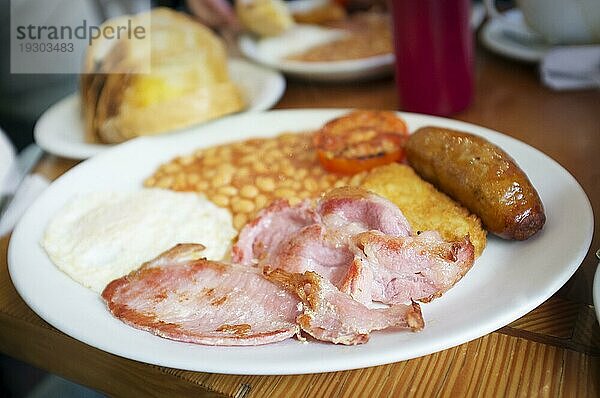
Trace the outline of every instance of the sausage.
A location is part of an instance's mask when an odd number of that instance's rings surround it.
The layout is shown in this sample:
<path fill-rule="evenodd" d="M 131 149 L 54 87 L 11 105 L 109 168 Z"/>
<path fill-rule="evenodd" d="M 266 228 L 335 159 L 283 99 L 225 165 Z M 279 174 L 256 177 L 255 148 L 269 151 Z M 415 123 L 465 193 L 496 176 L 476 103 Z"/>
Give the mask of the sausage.
<path fill-rule="evenodd" d="M 472 212 L 479 216 L 487 230 L 505 239 L 526 240 L 542 228 L 546 219 L 541 199 L 528 178 L 511 157 L 499 147 L 480 137 L 471 134 L 438 127 L 423 127 L 409 137 L 406 146 L 407 159 L 410 165 L 425 179 L 462 204 Z"/>

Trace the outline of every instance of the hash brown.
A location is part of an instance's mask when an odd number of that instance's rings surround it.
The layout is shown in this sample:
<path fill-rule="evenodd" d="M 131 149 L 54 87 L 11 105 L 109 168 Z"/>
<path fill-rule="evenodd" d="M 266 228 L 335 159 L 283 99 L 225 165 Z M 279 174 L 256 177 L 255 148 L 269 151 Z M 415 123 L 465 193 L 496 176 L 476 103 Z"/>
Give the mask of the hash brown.
<path fill-rule="evenodd" d="M 482 227 L 480 219 L 446 195 L 438 190 L 432 185 L 420 178 L 410 166 L 399 164 L 391 164 L 371 170 L 362 183 L 362 187 L 386 198 L 398 206 L 406 217 L 415 231 L 437 230 L 445 240 L 461 240 L 467 233 L 474 247 L 476 257 L 480 256 L 486 246 L 486 232 Z"/>

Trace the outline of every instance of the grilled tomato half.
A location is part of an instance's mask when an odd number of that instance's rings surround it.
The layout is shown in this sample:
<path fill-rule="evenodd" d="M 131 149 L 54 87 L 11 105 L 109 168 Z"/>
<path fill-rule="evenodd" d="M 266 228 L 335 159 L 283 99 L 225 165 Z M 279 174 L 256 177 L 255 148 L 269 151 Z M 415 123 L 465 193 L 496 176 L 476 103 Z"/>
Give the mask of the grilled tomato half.
<path fill-rule="evenodd" d="M 329 121 L 319 130 L 315 134 L 313 141 L 320 163 L 327 171 L 340 174 L 354 174 L 374 168 L 389 163 L 402 161 L 405 157 L 404 146 L 409 134 L 406 124 L 395 112 L 391 111 L 358 110 Z"/>

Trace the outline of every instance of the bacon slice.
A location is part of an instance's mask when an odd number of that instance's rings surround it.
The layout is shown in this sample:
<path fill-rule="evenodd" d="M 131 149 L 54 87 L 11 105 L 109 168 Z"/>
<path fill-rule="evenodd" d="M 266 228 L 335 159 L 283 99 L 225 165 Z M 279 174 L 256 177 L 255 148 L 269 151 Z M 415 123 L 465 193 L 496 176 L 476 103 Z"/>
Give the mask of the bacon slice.
<path fill-rule="evenodd" d="M 350 293 L 354 295 L 354 289 L 359 290 L 364 295 L 369 289 L 370 282 L 371 299 L 389 304 L 405 303 L 414 300 L 428 302 L 440 296 L 454 285 L 470 268 L 474 261 L 474 248 L 467 236 L 461 241 L 445 242 L 436 231 L 428 231 L 412 237 L 392 237 L 373 231 L 355 235 L 351 249 L 356 255 L 355 261 L 360 261 L 360 271 L 350 275 L 344 286 L 350 286 Z"/>
<path fill-rule="evenodd" d="M 368 305 L 372 303 L 372 294 L 374 282 L 374 274 L 372 268 L 365 264 L 358 258 L 355 256 L 343 279 L 338 284 L 340 291 L 348 294 L 355 300 L 365 305 Z"/>
<path fill-rule="evenodd" d="M 361 232 L 372 230 L 376 230 L 391 236 L 410 236 L 412 231 L 409 223 L 398 207 L 388 200 L 382 197 L 361 188 L 353 187 L 340 187 L 332 190 L 325 194 L 318 204 L 317 211 L 322 218 L 323 222 L 332 233 L 337 233 L 339 243 L 345 243 L 348 238 Z"/>
<path fill-rule="evenodd" d="M 272 256 L 272 261 L 268 262 L 269 266 L 276 268 L 280 268 L 291 273 L 302 273 L 306 271 L 313 271 L 326 278 L 334 284 L 337 285 L 347 278 L 348 266 L 353 260 L 354 256 L 350 251 L 347 245 L 336 246 L 326 238 L 326 229 L 320 224 L 312 224 L 301 229 L 301 230 L 289 237 L 287 241 L 282 242 Z"/>
<path fill-rule="evenodd" d="M 297 298 L 289 292 L 265 279 L 255 267 L 230 265 L 199 258 L 203 245 L 185 244 L 176 246 L 128 275 L 113 281 L 103 291 L 102 296 L 112 314 L 131 326 L 174 340 L 211 345 L 257 345 L 281 341 L 300 333 L 295 319 L 299 314 Z"/>
<path fill-rule="evenodd" d="M 232 249 L 232 259 L 234 263 L 250 265 L 269 258 L 277 249 L 280 243 L 286 240 L 305 226 L 319 222 L 320 218 L 316 212 L 310 206 L 309 202 L 305 201 L 292 208 L 286 200 L 277 200 L 265 209 L 261 210 L 255 219 L 244 227 L 239 235 L 238 240 Z"/>
<path fill-rule="evenodd" d="M 240 264 L 273 263 L 276 256 L 285 253 L 279 248 L 282 243 L 287 242 L 304 227 L 318 223 L 327 229 L 325 238 L 330 246 L 345 247 L 353 235 L 370 230 L 377 230 L 392 236 L 411 236 L 410 225 L 399 209 L 391 202 L 379 196 L 360 188 L 352 187 L 343 187 L 331 190 L 319 201 L 316 212 L 307 200 L 293 207 L 285 200 L 277 200 L 259 213 L 257 218 L 243 228 L 233 249 L 232 261 Z"/>
<path fill-rule="evenodd" d="M 303 304 L 303 313 L 297 317 L 297 321 L 302 329 L 317 339 L 338 344 L 353 345 L 368 342 L 370 331 L 386 329 L 390 327 L 399 328 L 409 328 L 415 331 L 420 330 L 424 327 L 424 323 L 419 305 L 415 303 L 408 305 L 396 305 L 380 309 L 371 309 L 353 299 L 348 295 L 341 292 L 326 279 L 313 272 L 306 272 L 302 274 L 293 274 L 280 269 L 269 269 L 265 268 L 264 273 L 268 279 L 292 292 L 296 293 Z"/>

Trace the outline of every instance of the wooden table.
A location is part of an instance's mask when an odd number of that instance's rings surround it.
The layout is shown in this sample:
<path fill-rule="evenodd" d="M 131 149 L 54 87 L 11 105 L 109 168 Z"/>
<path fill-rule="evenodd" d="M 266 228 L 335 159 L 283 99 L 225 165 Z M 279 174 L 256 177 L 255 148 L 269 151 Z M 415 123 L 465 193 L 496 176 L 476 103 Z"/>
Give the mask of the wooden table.
<path fill-rule="evenodd" d="M 0 351 L 13 357 L 113 396 L 205 396 L 253 397 L 328 396 L 404 396 L 408 395 L 461 397 L 466 396 L 600 396 L 600 331 L 591 302 L 591 287 L 597 261 L 592 253 L 600 246 L 599 219 L 596 215 L 595 237 L 590 252 L 573 278 L 554 296 L 538 308 L 517 321 L 477 340 L 425 357 L 378 367 L 333 373 L 292 376 L 242 376 L 199 373 L 159 367 L 121 358 L 80 343 L 48 325 L 29 309 L 16 293 L 7 273 L 6 252 L 8 236 L 0 240 Z M 535 67 L 512 62 L 490 54 L 478 48 L 476 98 L 471 108 L 455 117 L 509 134 L 541 150 L 556 160 L 574 175 L 586 191 L 594 209 L 600 211 L 600 91 L 555 93 L 540 85 Z M 366 83 L 326 85 L 291 82 L 278 108 L 316 107 L 356 107 L 396 109 L 397 105 L 392 79 Z M 37 170 L 54 179 L 77 162 L 46 155 Z"/>

